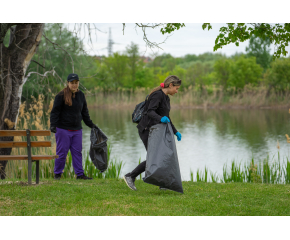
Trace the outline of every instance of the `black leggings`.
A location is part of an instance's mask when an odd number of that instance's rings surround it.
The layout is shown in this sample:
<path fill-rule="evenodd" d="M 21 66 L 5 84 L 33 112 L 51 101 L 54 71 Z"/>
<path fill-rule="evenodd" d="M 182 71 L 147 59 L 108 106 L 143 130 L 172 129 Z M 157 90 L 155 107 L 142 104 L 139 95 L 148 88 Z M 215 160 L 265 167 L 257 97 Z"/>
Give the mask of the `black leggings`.
<path fill-rule="evenodd" d="M 142 162 L 141 162 L 133 171 L 125 175 L 128 176 L 129 176 L 135 180 L 136 177 L 140 174 L 145 171 L 146 164 L 146 160 Z M 139 135 L 146 149 L 147 152 L 147 147 L 149 134 L 149 130 L 145 130 L 142 132 L 139 131 Z"/>

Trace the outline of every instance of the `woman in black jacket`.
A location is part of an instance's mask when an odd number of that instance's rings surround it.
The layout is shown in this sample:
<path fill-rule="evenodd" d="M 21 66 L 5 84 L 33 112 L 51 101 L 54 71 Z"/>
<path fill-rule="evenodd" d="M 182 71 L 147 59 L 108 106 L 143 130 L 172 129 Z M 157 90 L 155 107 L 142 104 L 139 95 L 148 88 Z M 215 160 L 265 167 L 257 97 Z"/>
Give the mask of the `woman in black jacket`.
<path fill-rule="evenodd" d="M 67 87 L 56 95 L 50 117 L 50 130 L 55 133 L 56 143 L 56 154 L 59 155 L 59 159 L 55 159 L 55 164 L 54 171 L 56 180 L 60 179 L 64 168 L 68 150 L 70 150 L 72 155 L 73 167 L 78 179 L 82 179 L 86 180 L 91 178 L 85 176 L 82 164 L 82 128 L 81 121 L 83 120 L 87 126 L 91 128 L 96 127 L 90 118 L 84 93 L 78 89 L 79 85 L 79 78 L 77 74 L 69 74 L 67 80 Z"/>
<path fill-rule="evenodd" d="M 152 90 L 148 99 L 145 109 L 147 109 L 147 114 L 143 115 L 142 119 L 137 126 L 141 140 L 142 140 L 147 151 L 147 146 L 150 127 L 156 124 L 161 123 L 170 123 L 172 127 L 174 133 L 177 137 L 177 140 L 180 141 L 181 139 L 181 134 L 177 131 L 172 122 L 169 116 L 170 108 L 170 99 L 168 95 L 173 95 L 177 93 L 179 88 L 181 84 L 181 80 L 177 76 L 171 75 L 166 78 L 163 83 L 159 86 Z M 145 171 L 146 161 L 141 162 L 132 172 L 128 173 L 123 177 L 128 187 L 133 190 L 137 190 L 134 183 L 137 176 Z"/>

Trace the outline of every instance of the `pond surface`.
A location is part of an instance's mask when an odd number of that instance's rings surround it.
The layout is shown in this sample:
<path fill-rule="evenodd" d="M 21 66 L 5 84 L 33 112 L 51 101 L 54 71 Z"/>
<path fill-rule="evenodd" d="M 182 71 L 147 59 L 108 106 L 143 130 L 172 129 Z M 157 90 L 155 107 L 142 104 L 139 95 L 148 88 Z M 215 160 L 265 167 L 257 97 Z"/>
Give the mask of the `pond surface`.
<path fill-rule="evenodd" d="M 279 141 L 281 159 L 289 157 L 290 145 L 286 140 L 285 134 L 290 134 L 290 115 L 287 109 L 207 109 L 171 109 L 170 116 L 176 128 L 182 135 L 182 141 L 176 142 L 182 180 L 190 180 L 190 169 L 195 173 L 197 169 L 204 170 L 205 165 L 212 172 L 222 176 L 223 167 L 225 163 L 230 164 L 232 160 L 240 162 L 250 162 L 253 156 L 257 163 L 269 154 L 271 162 L 277 159 L 278 152 L 277 141 Z M 96 109 L 90 108 L 89 111 L 93 122 L 97 124 L 109 138 L 112 149 L 112 157 L 123 162 L 125 164 L 121 172 L 121 176 L 131 171 L 137 166 L 139 159 L 146 160 L 146 151 L 144 146 L 138 135 L 136 124 L 132 123 L 131 118 L 132 110 L 128 109 Z M 83 150 L 89 150 L 90 146 L 90 129 L 83 122 Z"/>

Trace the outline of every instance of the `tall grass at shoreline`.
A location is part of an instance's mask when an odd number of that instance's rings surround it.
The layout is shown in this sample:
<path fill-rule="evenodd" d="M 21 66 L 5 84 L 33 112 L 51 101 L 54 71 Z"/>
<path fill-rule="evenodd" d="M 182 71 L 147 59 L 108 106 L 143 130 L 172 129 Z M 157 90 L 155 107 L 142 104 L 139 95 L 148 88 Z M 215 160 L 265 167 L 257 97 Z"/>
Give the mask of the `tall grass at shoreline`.
<path fill-rule="evenodd" d="M 212 85 L 210 86 L 204 86 L 202 90 L 198 87 L 191 86 L 187 89 L 180 91 L 171 98 L 171 103 L 172 107 L 197 108 L 218 108 L 222 107 L 227 108 L 260 108 L 283 107 L 289 107 L 290 97 L 290 92 L 283 93 L 275 93 L 273 89 L 268 93 L 268 87 L 262 86 L 257 87 L 250 85 L 246 85 L 243 90 L 236 92 L 235 88 L 228 89 L 225 93 L 222 88 Z M 100 88 L 96 88 L 87 95 L 87 102 L 90 107 L 105 107 L 107 108 L 128 107 L 132 108 L 138 103 L 145 100 L 145 97 L 149 94 L 152 89 L 148 88 L 124 89 L 126 88 L 110 89 L 105 91 Z"/>
<path fill-rule="evenodd" d="M 250 164 L 243 164 L 232 161 L 229 168 L 227 164 L 224 164 L 223 169 L 223 175 L 218 177 L 216 173 L 209 172 L 207 167 L 202 171 L 198 169 L 195 174 L 190 170 L 190 175 L 191 181 L 196 182 L 218 182 L 223 183 L 240 182 L 253 183 L 276 184 L 290 184 L 290 162 L 288 158 L 281 164 L 279 152 L 278 154 L 278 160 L 270 162 L 269 156 L 265 159 L 257 164 L 256 165 L 253 157 Z"/>
<path fill-rule="evenodd" d="M 121 169 L 124 165 L 122 161 L 111 160 L 109 156 L 110 156 L 110 147 L 108 147 L 108 167 L 106 171 L 102 173 L 97 169 L 90 159 L 89 155 L 89 151 L 87 152 L 83 152 L 83 167 L 85 175 L 94 178 L 98 178 L 105 179 L 110 178 L 115 179 L 119 179 L 120 175 Z M 9 161 L 7 166 L 10 170 L 7 175 L 8 178 L 13 179 L 27 179 L 28 167 L 27 161 Z M 40 162 L 40 178 L 45 179 L 54 178 L 54 161 L 52 160 L 48 161 L 44 160 Z M 72 163 L 72 157 L 69 151 L 65 166 L 62 175 L 62 179 L 72 179 L 76 178 Z M 35 164 L 32 164 L 32 176 L 33 180 L 36 177 Z M 19 162 L 24 163 L 20 165 Z"/>

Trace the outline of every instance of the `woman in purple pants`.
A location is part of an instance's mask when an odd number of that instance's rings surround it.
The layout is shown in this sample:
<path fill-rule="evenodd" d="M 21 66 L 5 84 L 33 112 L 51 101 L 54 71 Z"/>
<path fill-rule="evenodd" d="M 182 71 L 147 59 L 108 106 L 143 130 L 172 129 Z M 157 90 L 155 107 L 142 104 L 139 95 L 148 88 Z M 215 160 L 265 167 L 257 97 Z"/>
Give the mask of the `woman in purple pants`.
<path fill-rule="evenodd" d="M 50 130 L 55 133 L 56 143 L 56 154 L 59 155 L 59 159 L 55 159 L 54 176 L 55 180 L 59 180 L 64 169 L 67 155 L 70 149 L 72 155 L 73 167 L 78 179 L 90 180 L 93 179 L 84 175 L 84 171 L 82 165 L 82 128 L 81 121 L 83 120 L 88 127 L 92 128 L 97 127 L 90 118 L 84 93 L 78 89 L 79 85 L 79 76 L 73 73 L 68 75 L 67 82 L 67 87 L 56 95 L 50 117 Z"/>

